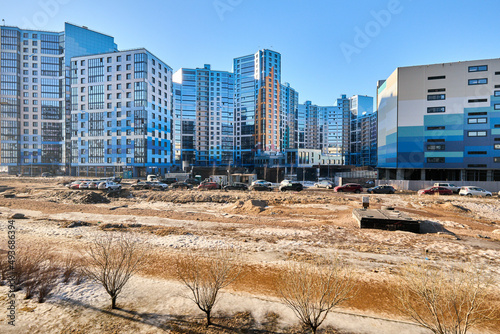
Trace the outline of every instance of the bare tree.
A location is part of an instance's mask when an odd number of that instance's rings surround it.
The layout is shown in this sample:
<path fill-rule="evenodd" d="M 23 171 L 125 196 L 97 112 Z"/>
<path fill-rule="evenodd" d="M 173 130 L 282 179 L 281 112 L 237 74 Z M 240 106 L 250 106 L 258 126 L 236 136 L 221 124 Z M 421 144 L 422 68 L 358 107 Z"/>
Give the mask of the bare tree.
<path fill-rule="evenodd" d="M 102 237 L 96 237 L 87 248 L 86 252 L 88 256 L 85 260 L 85 265 L 82 269 L 87 276 L 102 285 L 111 298 L 112 303 L 111 308 L 116 309 L 116 299 L 128 281 L 137 271 L 140 265 L 143 261 L 146 249 L 127 235 L 116 237 L 109 235 Z"/>
<path fill-rule="evenodd" d="M 176 269 L 178 277 L 190 291 L 190 298 L 198 307 L 202 311 L 206 314 L 206 327 L 211 326 L 211 314 L 217 301 L 220 290 L 226 287 L 237 279 L 241 273 L 241 268 L 236 261 L 227 250 L 218 250 L 202 256 L 193 252 L 186 255 L 179 255 L 176 260 Z"/>
<path fill-rule="evenodd" d="M 415 265 L 404 268 L 396 294 L 400 311 L 421 326 L 428 329 L 436 334 L 465 334 L 473 327 L 493 319 L 493 315 L 498 311 L 498 307 L 492 304 L 489 294 L 494 283 L 492 276 L 488 275 L 483 271 L 471 267 L 458 269 L 454 271 L 442 268 L 435 268 L 427 264 Z"/>
<path fill-rule="evenodd" d="M 283 303 L 292 310 L 302 323 L 311 329 L 312 333 L 315 333 L 330 311 L 335 307 L 353 296 L 356 283 L 352 267 L 342 263 L 339 258 L 335 258 L 329 264 L 321 265 L 306 263 L 302 263 L 290 264 L 286 266 L 285 270 L 281 271 L 276 282 L 276 289 Z"/>

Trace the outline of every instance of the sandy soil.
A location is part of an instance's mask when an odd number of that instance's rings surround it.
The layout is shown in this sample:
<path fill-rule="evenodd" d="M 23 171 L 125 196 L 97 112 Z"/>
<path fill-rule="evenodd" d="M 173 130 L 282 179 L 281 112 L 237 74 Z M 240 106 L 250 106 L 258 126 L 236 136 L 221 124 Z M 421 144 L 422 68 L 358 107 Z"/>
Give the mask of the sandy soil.
<path fill-rule="evenodd" d="M 326 190 L 308 189 L 299 193 L 278 193 L 203 191 L 125 191 L 121 198 L 106 198 L 100 193 L 89 195 L 91 191 L 68 190 L 63 185 L 67 180 L 61 178 L 45 179 L 0 177 L 0 249 L 6 249 L 7 221 L 14 213 L 23 213 L 28 219 L 15 219 L 17 245 L 51 243 L 59 254 L 71 253 L 80 254 L 82 249 L 94 236 L 105 233 L 128 233 L 152 248 L 148 265 L 132 280 L 118 300 L 120 310 L 108 309 L 109 300 L 103 289 L 92 282 L 59 284 L 46 303 L 40 304 L 33 300 L 23 300 L 23 294 L 18 292 L 18 315 L 16 329 L 6 325 L 5 314 L 0 314 L 0 332 L 37 333 L 154 333 L 162 331 L 176 333 L 204 333 L 205 329 L 186 331 L 186 323 L 203 324 L 203 314 L 186 298 L 184 289 L 175 279 L 172 263 L 174 255 L 187 250 L 202 251 L 219 247 L 227 247 L 241 254 L 245 275 L 223 294 L 216 311 L 216 327 L 211 332 L 229 332 L 292 333 L 299 330 L 293 313 L 278 302 L 273 286 L 276 270 L 286 262 L 326 258 L 337 254 L 354 265 L 361 278 L 359 295 L 329 316 L 325 323 L 326 332 L 353 333 L 426 333 L 397 315 L 390 294 L 394 279 L 402 265 L 419 261 L 431 261 L 439 266 L 454 267 L 466 261 L 485 265 L 486 270 L 500 277 L 500 203 L 498 198 L 464 198 L 457 196 L 418 196 L 413 194 L 369 195 L 372 208 L 390 206 L 424 222 L 426 234 L 416 234 L 398 231 L 360 230 L 352 216 L 352 209 L 360 207 L 361 197 L 368 195 L 338 194 Z M 0 285 L 0 308 L 5 310 L 7 288 Z M 67 228 L 74 221 L 88 222 L 89 226 Z M 482 328 L 473 333 L 495 333 L 494 329 Z M 278 321 L 269 321 L 270 311 L 279 314 Z M 15 194 L 15 198 L 6 198 L 2 194 Z M 491 301 L 500 301 L 496 294 Z"/>

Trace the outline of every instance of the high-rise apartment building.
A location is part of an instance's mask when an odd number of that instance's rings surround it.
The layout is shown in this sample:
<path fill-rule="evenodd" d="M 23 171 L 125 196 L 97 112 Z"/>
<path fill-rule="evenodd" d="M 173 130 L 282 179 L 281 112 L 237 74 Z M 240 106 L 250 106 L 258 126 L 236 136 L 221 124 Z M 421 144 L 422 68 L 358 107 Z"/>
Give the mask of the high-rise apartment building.
<path fill-rule="evenodd" d="M 179 165 L 194 164 L 199 166 L 232 165 L 235 159 L 234 138 L 234 76 L 230 72 L 212 70 L 210 65 L 206 65 L 202 68 L 192 69 L 181 68 L 174 75 L 175 116 L 174 121 L 175 163 Z"/>
<path fill-rule="evenodd" d="M 67 148 L 65 144 L 65 134 L 69 133 L 67 118 L 69 110 L 69 62 L 71 57 L 79 55 L 113 51 L 117 48 L 112 37 L 89 30 L 85 27 L 80 27 L 66 23 L 64 32 L 53 32 L 25 30 L 16 27 L 0 26 L 1 39 L 0 44 L 1 53 L 0 78 L 0 162 L 2 166 L 7 166 L 10 173 L 38 174 L 45 171 L 55 171 L 63 167 Z"/>
<path fill-rule="evenodd" d="M 152 173 L 163 174 L 169 172 L 173 162 L 172 139 L 173 106 L 172 87 L 172 69 L 165 63 L 144 48 L 117 52 L 96 54 L 71 58 L 71 163 L 72 175 L 98 176 L 113 173 L 129 171 L 130 175 L 137 177 Z"/>
<path fill-rule="evenodd" d="M 482 181 L 500 181 L 500 59 L 479 60 L 398 68 L 384 81 L 378 83 L 378 163 L 380 178 L 415 180 Z"/>
<path fill-rule="evenodd" d="M 281 55 L 275 51 L 264 49 L 252 55 L 234 58 L 233 68 L 235 79 L 235 97 L 236 131 L 236 163 L 245 166 L 250 166 L 254 164 L 254 154 L 276 154 L 282 151 L 280 136 L 281 112 Z"/>
<path fill-rule="evenodd" d="M 350 122 L 350 131 L 349 142 L 342 144 L 347 148 L 345 164 L 347 165 L 360 166 L 376 166 L 376 124 L 377 114 L 373 110 L 373 98 L 369 96 L 356 95 L 349 98 L 351 119 Z"/>
<path fill-rule="evenodd" d="M 297 144 L 298 148 L 312 150 L 320 150 L 323 155 L 332 155 L 331 159 L 338 161 L 342 160 L 342 119 L 343 115 L 342 108 L 337 106 L 319 106 L 314 104 L 310 101 L 305 101 L 305 104 L 299 104 L 298 137 L 299 140 Z"/>
<path fill-rule="evenodd" d="M 299 93 L 291 87 L 289 83 L 285 83 L 281 85 L 281 101 L 280 105 L 281 111 L 281 136 L 280 134 L 281 146 L 284 149 L 288 149 L 297 148 L 298 135 L 297 131 L 298 125 L 298 117 Z"/>

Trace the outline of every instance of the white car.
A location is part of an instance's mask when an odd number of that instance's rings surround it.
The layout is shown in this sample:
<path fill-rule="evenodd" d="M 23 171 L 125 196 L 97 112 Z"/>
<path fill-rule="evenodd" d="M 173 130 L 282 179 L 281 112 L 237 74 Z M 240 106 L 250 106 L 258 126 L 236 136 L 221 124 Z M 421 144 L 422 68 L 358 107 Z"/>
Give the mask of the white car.
<path fill-rule="evenodd" d="M 103 190 L 117 190 L 122 188 L 122 185 L 111 181 L 104 181 L 106 182 L 102 182 L 98 185 L 98 189 Z"/>
<path fill-rule="evenodd" d="M 164 190 L 166 190 L 168 188 L 168 184 L 157 181 L 151 181 L 150 184 L 151 184 L 153 188 Z"/>
<path fill-rule="evenodd" d="M 264 185 L 270 187 L 272 187 L 272 183 L 265 180 L 255 180 L 257 181 L 253 181 L 251 185 L 252 185 L 252 186 L 257 184 L 260 185 Z"/>
<path fill-rule="evenodd" d="M 464 196 L 478 196 L 491 197 L 492 193 L 488 191 L 478 187 L 472 186 L 462 186 L 459 192 L 459 195 Z"/>

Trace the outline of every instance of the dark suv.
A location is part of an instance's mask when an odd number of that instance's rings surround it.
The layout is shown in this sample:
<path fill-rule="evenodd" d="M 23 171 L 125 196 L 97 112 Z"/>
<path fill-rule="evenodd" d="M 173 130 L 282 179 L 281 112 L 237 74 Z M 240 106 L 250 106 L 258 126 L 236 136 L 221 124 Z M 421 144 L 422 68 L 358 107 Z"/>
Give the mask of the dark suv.
<path fill-rule="evenodd" d="M 279 190 L 283 192 L 286 191 L 301 191 L 303 190 L 303 186 L 301 183 L 295 182 L 290 182 L 288 183 L 287 183 L 280 185 Z"/>
<path fill-rule="evenodd" d="M 349 192 L 360 193 L 364 190 L 363 189 L 360 184 L 349 183 L 344 185 L 335 187 L 334 190 L 336 192 Z"/>

